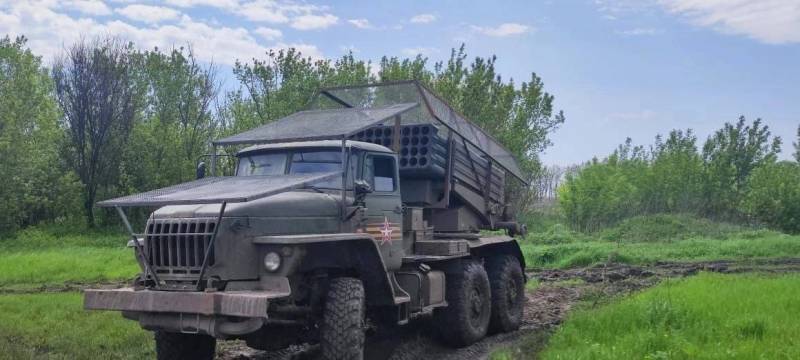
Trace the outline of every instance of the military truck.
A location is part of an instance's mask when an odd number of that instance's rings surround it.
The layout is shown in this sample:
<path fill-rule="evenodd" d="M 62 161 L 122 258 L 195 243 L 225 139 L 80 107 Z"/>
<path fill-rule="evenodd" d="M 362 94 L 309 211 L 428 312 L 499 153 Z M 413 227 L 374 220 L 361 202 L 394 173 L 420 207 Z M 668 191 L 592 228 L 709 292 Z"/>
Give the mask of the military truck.
<path fill-rule="evenodd" d="M 154 333 L 158 359 L 212 359 L 217 339 L 243 339 L 249 347 L 267 350 L 281 349 L 296 343 L 319 343 L 323 359 L 362 359 L 366 334 L 426 318 L 441 339 L 454 347 L 467 346 L 489 333 L 514 331 L 520 326 L 524 301 L 524 259 L 515 238 L 526 230 L 515 221 L 507 201 L 508 183 L 525 180 L 511 153 L 419 82 L 403 82 L 321 89 L 316 95 L 310 108 L 249 131 L 214 141 L 208 178 L 201 164 L 197 180 L 165 188 L 100 202 L 98 206 L 115 207 L 131 235 L 129 243 L 142 269 L 129 288 L 86 290 L 85 309 L 118 311 Z M 153 208 L 141 234 L 134 231 L 124 209 L 131 207 Z M 221 160 L 225 154 L 234 154 L 235 174 L 220 177 Z"/>

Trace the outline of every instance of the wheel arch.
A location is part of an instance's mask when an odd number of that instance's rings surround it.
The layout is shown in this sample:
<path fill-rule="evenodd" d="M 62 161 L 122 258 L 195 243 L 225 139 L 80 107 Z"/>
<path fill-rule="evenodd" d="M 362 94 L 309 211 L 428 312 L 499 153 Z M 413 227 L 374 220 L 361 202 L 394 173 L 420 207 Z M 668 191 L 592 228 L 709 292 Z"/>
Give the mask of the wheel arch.
<path fill-rule="evenodd" d="M 308 272 L 318 269 L 324 269 L 328 271 L 339 271 L 346 276 L 356 276 L 363 282 L 368 306 L 377 305 L 395 305 L 395 297 L 391 279 L 378 247 L 372 237 L 367 234 L 347 234 L 295 235 L 283 236 L 265 236 L 257 238 L 254 242 L 260 244 L 281 244 L 303 246 L 305 254 L 299 271 Z"/>
<path fill-rule="evenodd" d="M 479 258 L 485 258 L 503 255 L 510 255 L 517 258 L 523 270 L 526 268 L 526 264 L 524 256 L 518 243 L 515 239 L 508 237 L 502 238 L 481 238 L 480 243 L 470 244 L 470 251 L 473 256 Z"/>

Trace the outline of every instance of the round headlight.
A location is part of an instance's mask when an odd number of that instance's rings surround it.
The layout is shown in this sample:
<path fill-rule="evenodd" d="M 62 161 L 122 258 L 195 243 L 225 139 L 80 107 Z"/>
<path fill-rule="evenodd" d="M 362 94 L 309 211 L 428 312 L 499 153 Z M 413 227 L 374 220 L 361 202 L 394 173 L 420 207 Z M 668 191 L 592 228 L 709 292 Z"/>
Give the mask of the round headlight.
<path fill-rule="evenodd" d="M 281 261 L 281 256 L 274 252 L 270 252 L 265 255 L 264 260 L 264 265 L 266 270 L 271 271 L 275 271 L 280 267 Z"/>

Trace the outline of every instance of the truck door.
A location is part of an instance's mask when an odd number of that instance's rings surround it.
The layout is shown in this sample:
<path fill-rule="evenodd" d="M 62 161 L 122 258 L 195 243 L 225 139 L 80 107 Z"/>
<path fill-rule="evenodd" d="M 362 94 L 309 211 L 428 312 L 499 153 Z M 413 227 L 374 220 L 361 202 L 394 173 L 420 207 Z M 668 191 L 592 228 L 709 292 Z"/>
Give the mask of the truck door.
<path fill-rule="evenodd" d="M 402 240 L 402 207 L 396 156 L 391 154 L 367 153 L 365 157 L 362 178 L 372 185 L 373 192 L 368 194 L 365 199 L 367 222 L 366 230 L 375 240 L 381 252 L 384 262 L 388 269 L 395 269 L 400 267 L 404 254 Z"/>

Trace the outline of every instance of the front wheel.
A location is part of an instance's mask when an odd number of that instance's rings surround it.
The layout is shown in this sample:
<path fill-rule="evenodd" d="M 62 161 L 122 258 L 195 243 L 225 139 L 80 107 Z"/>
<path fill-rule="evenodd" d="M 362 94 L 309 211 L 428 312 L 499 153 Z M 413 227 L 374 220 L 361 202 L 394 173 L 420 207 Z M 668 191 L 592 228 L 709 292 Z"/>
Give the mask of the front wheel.
<path fill-rule="evenodd" d="M 343 277 L 334 279 L 330 282 L 324 306 L 321 328 L 321 343 L 322 357 L 327 360 L 359 360 L 363 359 L 365 336 L 364 329 L 365 307 L 365 294 L 362 282 L 354 278 Z"/>
<path fill-rule="evenodd" d="M 156 331 L 154 337 L 155 337 L 157 360 L 181 360 L 185 359 L 208 360 L 213 360 L 215 353 L 216 339 L 208 335 L 176 333 L 160 331 Z"/>
<path fill-rule="evenodd" d="M 461 347 L 469 345 L 481 339 L 486 335 L 490 319 L 491 305 L 491 298 L 489 281 L 485 269 L 478 263 L 471 260 L 464 260 L 456 264 L 446 273 L 446 299 L 449 306 L 437 310 L 434 320 L 440 335 L 445 342 L 452 346 Z"/>

